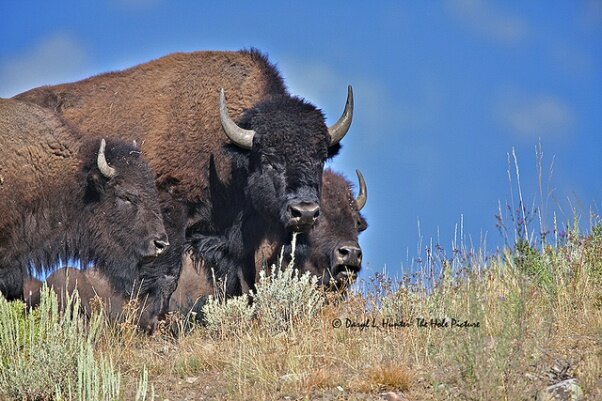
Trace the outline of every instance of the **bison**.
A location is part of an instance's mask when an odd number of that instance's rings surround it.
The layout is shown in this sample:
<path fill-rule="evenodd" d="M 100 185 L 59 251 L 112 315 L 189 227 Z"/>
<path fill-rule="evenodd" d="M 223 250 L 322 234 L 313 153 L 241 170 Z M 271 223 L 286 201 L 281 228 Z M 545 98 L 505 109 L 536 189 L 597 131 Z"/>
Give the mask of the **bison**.
<path fill-rule="evenodd" d="M 32 277 L 28 277 L 24 279 L 23 292 L 23 297 L 25 302 L 28 309 L 39 306 L 40 301 L 40 293 L 43 283 L 38 279 Z"/>
<path fill-rule="evenodd" d="M 354 198 L 351 190 L 352 184 L 343 176 L 328 169 L 324 171 L 321 205 L 321 218 L 308 234 L 309 256 L 300 266 L 300 272 L 309 272 L 319 278 L 319 284 L 326 289 L 345 291 L 349 283 L 353 281 L 361 269 L 362 252 L 358 242 L 358 234 L 367 228 L 367 222 L 360 212 L 367 202 L 367 188 L 363 177 L 359 170 L 355 171 L 359 181 L 359 192 L 357 198 Z M 171 301 L 171 309 L 185 312 L 192 309 L 199 312 L 202 301 L 207 295 L 219 295 L 214 285 L 214 277 L 206 271 L 196 269 L 190 257 L 185 257 L 179 282 Z M 279 262 L 281 244 L 264 242 L 255 254 L 255 262 L 257 269 L 268 268 Z M 291 249 L 287 245 L 282 253 L 285 257 L 282 261 L 283 265 L 289 264 Z M 201 303 L 196 303 L 201 297 Z"/>
<path fill-rule="evenodd" d="M 108 318 L 114 321 L 119 321 L 123 316 L 124 305 L 135 298 L 134 295 L 121 294 L 116 291 L 104 272 L 98 268 L 92 267 L 83 270 L 72 267 L 63 267 L 52 273 L 46 280 L 47 287 L 56 293 L 59 304 L 59 310 L 63 311 L 73 293 L 77 290 L 80 301 L 80 310 L 88 319 L 91 315 L 95 299 L 102 304 L 102 308 Z M 41 297 L 42 282 L 35 278 L 30 277 L 25 280 L 24 291 L 25 302 L 28 308 L 33 308 L 39 306 Z M 146 329 L 150 332 L 157 326 L 159 316 L 155 315 L 150 316 L 147 310 L 146 300 L 141 298 L 137 317 L 139 326 Z"/>
<path fill-rule="evenodd" d="M 324 173 L 321 208 L 323 213 L 319 221 L 309 234 L 311 247 L 310 257 L 300 270 L 318 276 L 320 285 L 327 289 L 345 290 L 350 281 L 354 279 L 361 268 L 361 250 L 357 241 L 359 233 L 367 228 L 366 221 L 360 212 L 367 200 L 367 192 L 366 185 L 361 173 L 357 171 L 360 186 L 358 197 L 354 198 L 351 191 L 351 184 L 341 175 L 327 169 Z M 171 297 L 170 310 L 186 313 L 192 310 L 200 317 L 201 308 L 207 295 L 219 295 L 219 289 L 215 288 L 213 277 L 204 269 L 197 269 L 190 256 L 186 254 L 177 288 Z M 61 295 L 74 290 L 74 279 L 77 279 L 77 287 L 84 307 L 89 314 L 89 300 L 97 295 L 103 298 L 105 305 L 109 305 L 110 315 L 115 316 L 125 300 L 108 290 L 106 281 L 100 273 L 89 269 L 84 272 L 75 272 L 59 271 L 49 278 L 48 285 Z M 258 269 L 271 261 L 275 262 L 278 245 L 266 243 L 256 254 L 256 265 Z M 67 276 L 71 277 L 71 285 L 66 280 Z"/>
<path fill-rule="evenodd" d="M 147 263 L 166 250 L 169 244 L 160 209 L 154 174 L 135 146 L 114 140 L 95 139 L 82 135 L 52 111 L 33 105 L 13 100 L 0 100 L 0 225 L 0 291 L 8 299 L 24 298 L 23 279 L 34 271 L 46 272 L 61 261 L 76 259 L 84 266 L 92 263 L 105 273 L 116 291 L 124 295 L 130 295 L 141 282 L 148 282 L 151 287 L 159 285 Z"/>
<path fill-rule="evenodd" d="M 322 218 L 309 234 L 310 255 L 302 267 L 301 271 L 308 271 L 320 278 L 321 285 L 334 289 L 345 289 L 349 283 L 354 281 L 361 268 L 362 252 L 358 242 L 358 234 L 367 229 L 367 221 L 360 212 L 367 202 L 367 188 L 363 177 L 359 170 L 356 170 L 359 184 L 359 192 L 357 197 L 352 196 L 351 183 L 343 176 L 326 169 L 323 179 L 323 189 L 321 201 L 322 209 Z"/>
<path fill-rule="evenodd" d="M 161 195 L 163 209 L 172 247 L 155 261 L 156 270 L 162 272 L 169 287 L 177 281 L 185 248 L 192 248 L 207 265 L 215 268 L 220 277 L 229 277 L 228 295 L 236 295 L 253 286 L 255 278 L 254 254 L 263 240 L 286 242 L 293 231 L 307 232 L 319 216 L 320 183 L 325 160 L 339 152 L 339 142 L 347 132 L 352 120 L 353 98 L 350 86 L 343 116 L 332 126 L 327 128 L 323 113 L 310 103 L 289 94 L 277 69 L 256 49 L 229 52 L 211 51 L 173 54 L 123 71 L 104 74 L 73 83 L 36 88 L 16 96 L 20 100 L 32 102 L 55 110 L 75 125 L 91 135 L 110 133 L 119 138 L 138 141 L 146 158 L 157 175 L 156 182 Z M 306 243 L 297 247 L 300 259 L 307 251 Z"/>

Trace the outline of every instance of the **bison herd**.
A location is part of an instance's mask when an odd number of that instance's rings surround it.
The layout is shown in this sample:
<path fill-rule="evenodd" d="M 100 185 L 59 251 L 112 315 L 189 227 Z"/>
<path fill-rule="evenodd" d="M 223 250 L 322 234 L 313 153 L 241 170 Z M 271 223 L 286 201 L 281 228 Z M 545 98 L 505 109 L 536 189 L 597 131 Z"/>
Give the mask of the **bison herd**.
<path fill-rule="evenodd" d="M 253 290 L 260 268 L 288 262 L 278 255 L 290 255 L 293 234 L 297 232 L 294 259 L 300 270 L 315 274 L 324 288 L 343 288 L 357 276 L 363 259 L 357 235 L 368 226 L 360 212 L 367 199 L 366 184 L 358 170 L 359 195 L 353 196 L 351 183 L 339 174 L 323 168 L 326 161 L 338 153 L 353 118 L 353 94 L 350 86 L 342 116 L 329 128 L 321 111 L 309 102 L 289 94 L 277 69 L 257 49 L 232 52 L 212 51 L 174 54 L 122 71 L 99 75 L 78 82 L 36 88 L 0 102 L 0 292 L 8 299 L 24 299 L 34 307 L 38 301 L 40 284 L 32 275 L 50 272 L 63 261 L 78 260 L 82 269 L 62 268 L 46 280 L 57 291 L 71 291 L 77 286 L 85 310 L 91 297 L 100 296 L 116 315 L 125 301 L 136 296 L 144 306 L 138 325 L 151 333 L 168 311 L 190 309 L 200 298 L 213 293 L 220 284 L 228 298 Z"/>

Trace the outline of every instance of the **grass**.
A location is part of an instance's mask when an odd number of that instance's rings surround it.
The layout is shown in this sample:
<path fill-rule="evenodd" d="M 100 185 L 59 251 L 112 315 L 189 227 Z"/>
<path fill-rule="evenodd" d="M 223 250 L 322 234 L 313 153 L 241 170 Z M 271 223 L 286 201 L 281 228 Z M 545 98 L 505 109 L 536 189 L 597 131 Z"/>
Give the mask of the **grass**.
<path fill-rule="evenodd" d="M 563 379 L 574 376 L 588 399 L 602 399 L 602 226 L 597 225 L 584 237 L 575 227 L 566 230 L 565 239 L 537 247 L 522 239 L 491 257 L 461 248 L 448 257 L 434 250 L 430 258 L 441 267 L 435 275 L 429 266 L 422 275 L 403 277 L 398 283 L 381 274 L 362 283 L 343 300 L 337 295 L 320 292 L 311 277 L 297 275 L 292 269 L 261 278 L 252 307 L 246 298 L 208 301 L 204 308 L 207 326 L 190 325 L 177 315 L 152 338 L 137 333 L 132 322 L 110 323 L 99 312 L 85 326 L 77 314 L 59 315 L 54 296 L 44 293 L 41 309 L 25 315 L 21 304 L 0 301 L 0 399 L 16 400 L 201 399 L 284 400 L 320 399 L 379 400 L 383 392 L 394 391 L 410 400 L 512 400 L 533 399 L 538 390 Z"/>
<path fill-rule="evenodd" d="M 44 287 L 42 291 L 41 303 L 38 309 L 26 313 L 24 304 L 20 302 L 9 303 L 0 296 L 0 398 L 19 400 L 83 400 L 113 400 L 122 399 L 121 374 L 115 368 L 110 355 L 97 352 L 95 346 L 102 334 L 103 319 L 101 315 L 95 313 L 86 323 L 79 313 L 80 303 L 77 293 L 70 296 L 66 304 L 65 313 L 60 313 L 56 295 Z M 146 399 L 148 381 L 144 369 L 138 385 L 138 395 L 134 398 L 141 401 Z"/>

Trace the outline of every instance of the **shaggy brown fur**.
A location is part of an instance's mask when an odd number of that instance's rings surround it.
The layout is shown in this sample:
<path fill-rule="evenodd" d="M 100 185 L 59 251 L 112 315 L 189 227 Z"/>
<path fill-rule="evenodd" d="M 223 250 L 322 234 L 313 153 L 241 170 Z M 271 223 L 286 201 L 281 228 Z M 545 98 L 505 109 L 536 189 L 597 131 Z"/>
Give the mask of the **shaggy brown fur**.
<path fill-rule="evenodd" d="M 80 260 L 83 266 L 93 263 L 106 273 L 116 291 L 122 294 L 130 294 L 141 280 L 152 289 L 158 284 L 153 278 L 155 273 L 145 269 L 142 263 L 156 257 L 158 241 L 167 241 L 154 182 L 154 175 L 136 147 L 114 140 L 108 141 L 105 151 L 106 160 L 115 171 L 115 175 L 109 178 L 99 170 L 97 158 L 100 140 L 82 136 L 51 111 L 37 106 L 13 100 L 0 100 L 0 173 L 2 177 L 0 191 L 0 290 L 8 299 L 23 298 L 23 278 L 33 271 L 46 272 L 61 261 L 73 259 Z"/>
<path fill-rule="evenodd" d="M 46 281 L 48 288 L 52 289 L 58 296 L 60 310 L 64 310 L 67 300 L 74 292 L 76 288 L 81 302 L 80 305 L 83 313 L 89 318 L 91 314 L 93 300 L 98 299 L 102 304 L 104 310 L 111 319 L 115 320 L 120 317 L 125 303 L 125 298 L 116 294 L 113 290 L 109 282 L 103 274 L 95 268 L 91 268 L 83 271 L 73 268 L 63 268 L 58 270 L 49 276 Z"/>
<path fill-rule="evenodd" d="M 177 53 L 121 71 L 98 75 L 79 82 L 36 88 L 18 95 L 16 99 L 35 103 L 58 111 L 77 127 L 91 135 L 111 135 L 119 139 L 136 140 L 157 176 L 157 185 L 160 190 L 168 190 L 177 198 L 181 197 L 193 203 L 204 201 L 209 185 L 209 171 L 210 155 L 220 155 L 224 144 L 229 141 L 222 131 L 218 109 L 220 88 L 224 88 L 227 97 L 229 114 L 235 121 L 239 121 L 244 111 L 251 108 L 265 98 L 286 92 L 279 75 L 260 53 L 252 51 L 234 52 L 208 51 L 189 53 Z M 227 185 L 230 181 L 232 167 L 230 158 L 215 157 L 215 165 L 220 181 Z"/>

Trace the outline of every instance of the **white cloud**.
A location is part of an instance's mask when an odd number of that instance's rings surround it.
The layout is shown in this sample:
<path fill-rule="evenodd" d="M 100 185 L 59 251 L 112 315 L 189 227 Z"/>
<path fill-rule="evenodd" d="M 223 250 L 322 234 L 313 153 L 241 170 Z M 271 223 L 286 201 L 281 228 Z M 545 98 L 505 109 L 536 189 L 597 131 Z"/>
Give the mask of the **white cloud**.
<path fill-rule="evenodd" d="M 64 33 L 57 33 L 43 39 L 27 50 L 12 58 L 0 60 L 0 96 L 9 97 L 34 87 L 47 84 L 53 84 L 77 79 L 85 77 L 88 56 L 83 45 L 71 35 Z"/>
<path fill-rule="evenodd" d="M 447 0 L 447 7 L 452 15 L 463 24 L 472 30 L 478 33 L 496 41 L 507 44 L 513 44 L 524 40 L 527 36 L 529 28 L 527 23 L 518 17 L 510 14 L 501 9 L 488 0 Z"/>
<path fill-rule="evenodd" d="M 504 127 L 520 137 L 534 139 L 539 138 L 560 138 L 569 134 L 575 127 L 575 113 L 567 102 L 557 96 L 543 93 L 537 94 L 532 94 L 510 89 L 499 95 L 494 105 L 494 116 Z"/>

